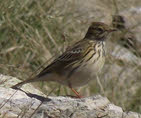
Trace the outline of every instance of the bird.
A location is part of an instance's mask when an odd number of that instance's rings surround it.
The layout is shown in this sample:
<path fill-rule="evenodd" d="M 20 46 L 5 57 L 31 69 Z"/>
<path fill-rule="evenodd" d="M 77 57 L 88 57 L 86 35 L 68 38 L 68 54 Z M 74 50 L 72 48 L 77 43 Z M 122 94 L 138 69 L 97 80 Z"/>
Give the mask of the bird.
<path fill-rule="evenodd" d="M 73 88 L 75 88 L 80 87 L 87 84 L 90 80 L 94 79 L 94 75 L 95 75 L 100 72 L 105 62 L 105 42 L 111 32 L 116 31 L 116 29 L 111 27 L 106 24 L 102 22 L 92 22 L 88 29 L 86 34 L 83 39 L 78 41 L 71 46 L 62 54 L 52 61 L 53 62 L 46 67 L 36 76 L 30 79 L 28 79 L 17 84 L 11 87 L 14 89 L 17 89 L 23 85 L 28 83 L 42 81 L 51 81 L 56 82 L 60 84 L 68 86 L 76 95 L 79 98 L 83 97 Z"/>
<path fill-rule="evenodd" d="M 115 38 L 116 38 L 118 43 L 127 49 L 129 49 L 135 56 L 140 57 L 141 57 L 141 52 L 140 43 L 136 38 L 133 32 L 129 31 L 131 30 L 125 26 L 126 22 L 126 19 L 125 21 L 124 16 L 116 14 L 117 15 L 113 15 L 112 22 L 112 27 L 117 29 L 117 30 L 121 32 L 115 34 L 114 37 Z"/>

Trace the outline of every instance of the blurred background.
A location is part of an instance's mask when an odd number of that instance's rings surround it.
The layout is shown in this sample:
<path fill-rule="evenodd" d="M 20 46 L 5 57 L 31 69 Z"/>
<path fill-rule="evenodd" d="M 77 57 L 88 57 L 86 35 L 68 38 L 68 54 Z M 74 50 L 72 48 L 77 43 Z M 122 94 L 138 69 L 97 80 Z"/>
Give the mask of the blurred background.
<path fill-rule="evenodd" d="M 97 76 L 93 82 L 77 90 L 84 96 L 89 96 L 93 95 L 100 94 L 107 97 L 110 101 L 128 111 L 129 110 L 135 111 L 141 113 L 141 32 L 141 1 L 139 0 L 70 0 L 4 0 L 0 0 L 0 73 L 16 77 L 21 80 L 24 80 L 36 75 L 45 67 L 56 57 L 62 53 L 67 47 L 77 41 L 82 39 L 84 36 L 90 23 L 94 21 L 98 21 L 103 22 L 114 27 L 118 28 L 119 30 L 111 35 L 107 41 L 107 49 L 106 62 L 104 67 L 98 77 Z M 55 83 L 46 83 L 41 82 L 33 84 L 44 93 L 47 94 L 55 87 L 57 87 L 51 95 L 74 95 L 67 87 L 61 86 Z"/>

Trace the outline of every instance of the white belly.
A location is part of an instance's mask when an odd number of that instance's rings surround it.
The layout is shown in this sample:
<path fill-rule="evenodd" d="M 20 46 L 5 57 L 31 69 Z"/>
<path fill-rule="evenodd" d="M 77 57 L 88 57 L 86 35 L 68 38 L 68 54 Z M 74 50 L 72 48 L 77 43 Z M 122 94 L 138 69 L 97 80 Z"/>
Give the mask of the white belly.
<path fill-rule="evenodd" d="M 71 77 L 70 79 L 69 77 L 69 82 L 71 83 L 72 87 L 77 87 L 82 86 L 88 83 L 90 80 L 95 79 L 95 76 L 99 73 L 103 66 L 105 61 L 105 58 L 99 58 L 95 63 L 92 61 L 86 64 L 87 65 L 83 67 L 83 66 L 82 64 L 82 68 L 78 69 Z"/>

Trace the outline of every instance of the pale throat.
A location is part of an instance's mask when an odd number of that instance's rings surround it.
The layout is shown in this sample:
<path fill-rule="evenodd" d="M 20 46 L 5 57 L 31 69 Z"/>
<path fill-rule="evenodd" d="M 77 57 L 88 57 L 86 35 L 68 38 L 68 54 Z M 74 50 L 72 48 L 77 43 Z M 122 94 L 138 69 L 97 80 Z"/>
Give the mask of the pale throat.
<path fill-rule="evenodd" d="M 97 52 L 100 53 L 100 56 L 105 57 L 105 41 L 98 41 L 95 49 L 96 49 Z"/>

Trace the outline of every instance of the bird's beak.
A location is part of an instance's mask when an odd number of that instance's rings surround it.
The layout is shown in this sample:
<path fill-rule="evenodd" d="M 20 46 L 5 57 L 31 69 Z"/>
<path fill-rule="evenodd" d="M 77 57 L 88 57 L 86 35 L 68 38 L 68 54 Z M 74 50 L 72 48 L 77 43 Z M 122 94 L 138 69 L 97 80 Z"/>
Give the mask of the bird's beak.
<path fill-rule="evenodd" d="M 112 28 L 107 31 L 109 32 L 113 32 L 118 30 L 116 28 Z"/>

